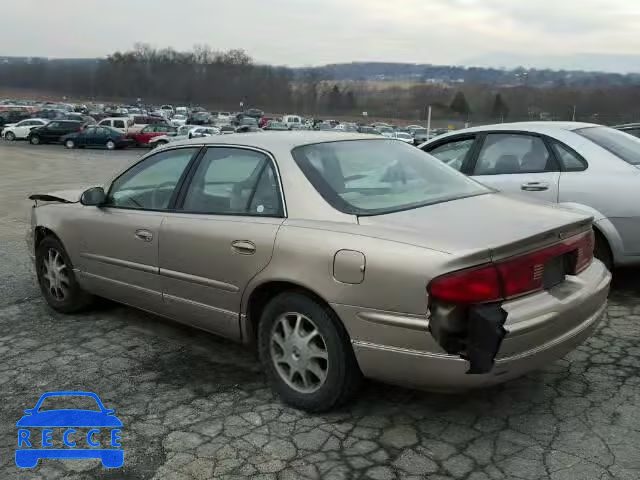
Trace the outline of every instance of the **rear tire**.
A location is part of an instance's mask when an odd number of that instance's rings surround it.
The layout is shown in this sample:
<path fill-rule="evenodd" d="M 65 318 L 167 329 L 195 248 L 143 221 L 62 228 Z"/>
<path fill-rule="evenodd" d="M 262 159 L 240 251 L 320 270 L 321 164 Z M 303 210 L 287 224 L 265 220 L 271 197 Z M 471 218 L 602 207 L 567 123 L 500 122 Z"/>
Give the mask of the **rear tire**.
<path fill-rule="evenodd" d="M 10 141 L 14 141 L 15 139 L 15 134 L 12 132 L 7 132 L 4 136 L 5 140 Z"/>
<path fill-rule="evenodd" d="M 93 302 L 93 296 L 83 290 L 78 283 L 73 270 L 73 266 L 69 257 L 61 242 L 55 236 L 47 236 L 36 246 L 36 273 L 41 292 L 49 306 L 60 313 L 75 313 L 88 307 Z"/>
<path fill-rule="evenodd" d="M 111 140 L 108 140 L 106 143 L 106 148 L 109 150 L 114 150 L 116 146 L 115 142 Z"/>
<path fill-rule="evenodd" d="M 346 402 L 356 393 L 362 381 L 362 375 L 357 364 L 346 330 L 330 309 L 303 294 L 294 292 L 285 292 L 273 298 L 263 310 L 258 327 L 258 342 L 260 358 L 272 388 L 286 404 L 311 412 L 326 411 Z M 283 321 L 290 327 L 285 329 Z"/>
<path fill-rule="evenodd" d="M 606 239 L 603 234 L 598 231 L 594 231 L 595 236 L 594 257 L 601 261 L 610 272 L 613 268 L 613 256 L 610 248 Z"/>
<path fill-rule="evenodd" d="M 65 147 L 68 149 L 73 149 L 75 148 L 75 144 L 73 140 L 70 139 L 65 141 Z"/>
<path fill-rule="evenodd" d="M 35 145 L 39 145 L 41 142 L 40 137 L 36 135 L 32 136 L 29 139 L 30 144 Z"/>

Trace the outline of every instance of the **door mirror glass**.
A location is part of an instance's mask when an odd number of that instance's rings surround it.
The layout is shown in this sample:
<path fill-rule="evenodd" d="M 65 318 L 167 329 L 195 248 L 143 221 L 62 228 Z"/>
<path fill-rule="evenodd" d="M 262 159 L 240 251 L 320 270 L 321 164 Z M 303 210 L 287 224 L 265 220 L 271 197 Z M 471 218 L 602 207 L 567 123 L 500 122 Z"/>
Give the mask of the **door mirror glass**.
<path fill-rule="evenodd" d="M 87 206 L 98 206 L 103 205 L 106 201 L 106 195 L 104 189 L 101 187 L 93 187 L 88 189 L 83 192 L 80 200 L 81 204 Z"/>

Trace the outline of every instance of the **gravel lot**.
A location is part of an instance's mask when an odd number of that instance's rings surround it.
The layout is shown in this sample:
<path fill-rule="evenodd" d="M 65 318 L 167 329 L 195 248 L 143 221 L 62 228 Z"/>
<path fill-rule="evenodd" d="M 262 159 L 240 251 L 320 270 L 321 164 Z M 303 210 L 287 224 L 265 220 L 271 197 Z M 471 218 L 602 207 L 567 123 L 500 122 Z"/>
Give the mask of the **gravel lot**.
<path fill-rule="evenodd" d="M 272 479 L 338 478 L 509 479 L 640 479 L 640 278 L 637 271 L 617 272 L 607 316 L 596 336 L 575 352 L 543 370 L 497 388 L 458 396 L 428 394 L 371 383 L 366 386 L 355 403 L 330 414 L 313 416 L 282 406 L 265 384 L 254 354 L 224 340 L 125 307 L 105 305 L 90 313 L 71 317 L 55 314 L 40 300 L 23 243 L 31 194 L 98 183 L 145 151 L 68 151 L 60 147 L 0 142 L 0 419 L 0 478 L 110 478 L 151 479 L 259 478 Z M 105 470 L 98 460 L 43 460 L 32 470 L 19 470 L 14 463 L 17 432 L 15 424 L 25 409 L 33 407 L 41 393 L 54 390 L 84 390 L 96 392 L 107 408 L 113 408 L 123 423 L 124 468 Z"/>

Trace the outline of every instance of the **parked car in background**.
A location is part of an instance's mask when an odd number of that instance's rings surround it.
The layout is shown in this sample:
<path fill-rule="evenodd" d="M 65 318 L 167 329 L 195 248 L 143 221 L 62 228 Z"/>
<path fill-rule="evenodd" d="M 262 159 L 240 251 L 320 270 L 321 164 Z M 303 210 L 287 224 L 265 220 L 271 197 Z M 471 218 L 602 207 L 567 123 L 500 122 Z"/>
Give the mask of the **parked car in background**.
<path fill-rule="evenodd" d="M 237 133 L 241 133 L 254 132 L 259 131 L 258 123 L 256 119 L 249 116 L 245 116 L 239 120 L 235 130 Z"/>
<path fill-rule="evenodd" d="M 428 132 L 426 128 L 422 127 L 416 128 L 408 128 L 409 133 L 411 134 L 414 140 L 414 145 L 419 145 L 427 141 L 434 137 Z"/>
<path fill-rule="evenodd" d="M 220 128 L 221 133 L 225 135 L 235 133 L 235 127 L 229 124 L 224 124 L 226 125 L 221 125 Z"/>
<path fill-rule="evenodd" d="M 199 111 L 200 112 L 195 112 L 190 115 L 187 119 L 187 124 L 198 125 L 207 125 L 211 123 L 212 119 L 212 115 L 207 112 L 203 112 Z"/>
<path fill-rule="evenodd" d="M 289 130 L 289 128 L 285 123 L 276 121 L 274 120 L 269 120 L 263 128 L 264 130 L 269 131 L 285 131 Z"/>
<path fill-rule="evenodd" d="M 104 126 L 112 128 L 124 134 L 128 133 L 130 128 L 134 125 L 134 120 L 128 117 L 108 117 L 101 120 L 98 123 L 99 126 Z"/>
<path fill-rule="evenodd" d="M 89 147 L 102 147 L 111 150 L 127 147 L 133 145 L 133 141 L 125 136 L 122 132 L 107 126 L 89 126 L 80 131 L 68 134 L 61 137 L 60 141 L 65 147 L 69 149 Z"/>
<path fill-rule="evenodd" d="M 425 144 L 421 148 L 456 169 L 491 187 L 529 200 L 556 203 L 581 211 L 594 217 L 595 241 L 595 255 L 610 268 L 615 265 L 640 265 L 640 139 L 615 129 L 594 124 L 571 122 L 527 122 L 474 127 L 438 137 Z"/>
<path fill-rule="evenodd" d="M 380 126 L 375 127 L 378 132 L 383 136 L 387 137 L 388 138 L 393 138 L 394 133 L 395 133 L 392 127 L 388 126 L 378 125 Z"/>
<path fill-rule="evenodd" d="M 640 123 L 630 123 L 632 124 L 627 124 L 611 127 L 616 129 L 632 135 L 636 137 L 640 137 Z"/>
<path fill-rule="evenodd" d="M 345 132 L 350 133 L 354 133 L 358 132 L 358 128 L 356 124 L 350 123 L 342 123 L 333 128 L 337 131 Z"/>
<path fill-rule="evenodd" d="M 217 120 L 221 121 L 222 122 L 227 122 L 231 120 L 231 113 L 229 112 L 219 112 L 217 115 Z"/>
<path fill-rule="evenodd" d="M 132 118 L 133 124 L 128 127 L 127 133 L 134 133 L 139 132 L 143 128 L 148 125 L 168 125 L 167 121 L 164 117 L 160 116 L 142 115 L 137 115 Z"/>
<path fill-rule="evenodd" d="M 251 108 L 246 110 L 245 109 L 244 115 L 253 118 L 257 120 L 264 116 L 264 112 L 262 110 L 255 108 Z"/>
<path fill-rule="evenodd" d="M 358 132 L 364 134 L 381 135 L 380 132 L 373 127 L 369 126 L 359 126 L 358 128 Z"/>
<path fill-rule="evenodd" d="M 290 128 L 294 125 L 299 125 L 303 123 L 303 118 L 297 115 L 284 115 L 282 118 L 282 123 L 283 123 L 288 127 L 286 128 Z"/>
<path fill-rule="evenodd" d="M 323 122 L 319 122 L 314 126 L 315 130 L 324 131 L 328 131 L 333 130 L 333 126 L 329 123 Z"/>
<path fill-rule="evenodd" d="M 110 298 L 239 341 L 255 344 L 271 388 L 288 404 L 309 411 L 328 410 L 350 399 L 363 377 L 422 388 L 452 391 L 503 383 L 562 357 L 592 335 L 604 314 L 611 275 L 600 261 L 594 260 L 591 217 L 571 211 L 509 198 L 470 179 L 411 146 L 388 139 L 342 133 L 308 132 L 295 135 L 248 134 L 178 142 L 143 157 L 100 187 L 34 195 L 27 250 L 35 259 L 37 281 L 46 302 L 54 309 L 67 314 L 90 306 L 92 295 Z M 142 264 L 155 270 L 155 276 L 139 269 Z"/>
<path fill-rule="evenodd" d="M 78 113 L 68 113 L 64 115 L 63 119 L 66 120 L 74 120 L 82 122 L 88 125 L 94 125 L 97 123 L 95 119 L 91 116 Z"/>
<path fill-rule="evenodd" d="M 148 125 L 138 132 L 129 133 L 127 136 L 129 138 L 133 141 L 134 146 L 149 146 L 149 142 L 152 138 L 170 133 L 174 133 L 177 129 L 173 126 L 160 124 L 154 125 Z"/>
<path fill-rule="evenodd" d="M 182 114 L 175 114 L 171 119 L 171 123 L 174 127 L 178 127 L 187 124 L 187 116 Z"/>
<path fill-rule="evenodd" d="M 174 113 L 174 109 L 172 105 L 162 105 L 159 110 L 162 115 L 166 118 L 168 118 L 168 119 L 172 117 Z"/>
<path fill-rule="evenodd" d="M 220 129 L 216 127 L 202 126 L 195 126 L 189 125 L 187 126 L 179 127 L 176 132 L 151 138 L 148 143 L 149 147 L 153 148 L 174 142 L 194 138 L 200 138 L 215 135 L 220 135 L 221 133 Z"/>
<path fill-rule="evenodd" d="M 36 145 L 46 143 L 60 143 L 61 137 L 70 133 L 81 131 L 86 125 L 82 122 L 70 120 L 54 120 L 40 127 L 33 128 L 28 134 L 27 139 L 32 145 Z"/>
<path fill-rule="evenodd" d="M 414 142 L 414 137 L 410 134 L 406 132 L 398 131 L 394 132 L 392 139 L 393 138 L 402 141 L 409 144 L 413 144 Z"/>
<path fill-rule="evenodd" d="M 30 118 L 31 119 L 26 119 L 14 124 L 5 125 L 3 129 L 0 129 L 0 134 L 5 140 L 10 141 L 22 139 L 26 139 L 32 129 L 46 125 L 49 121 L 48 119 Z"/>

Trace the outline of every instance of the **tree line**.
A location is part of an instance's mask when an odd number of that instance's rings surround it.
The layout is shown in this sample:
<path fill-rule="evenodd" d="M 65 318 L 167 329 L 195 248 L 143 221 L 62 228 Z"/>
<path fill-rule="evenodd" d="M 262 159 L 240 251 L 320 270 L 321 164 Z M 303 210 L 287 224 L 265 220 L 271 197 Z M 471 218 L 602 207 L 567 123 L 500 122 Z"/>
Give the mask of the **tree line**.
<path fill-rule="evenodd" d="M 246 107 L 257 107 L 269 112 L 287 112 L 318 116 L 326 115 L 361 116 L 364 111 L 372 117 L 424 120 L 429 105 L 435 118 L 477 122 L 490 120 L 497 121 L 551 119 L 571 120 L 576 111 L 576 119 L 612 123 L 640 120 L 640 84 L 581 86 L 556 84 L 544 87 L 524 84 L 499 86 L 480 82 L 448 83 L 418 82 L 380 82 L 328 79 L 316 69 L 293 69 L 257 64 L 242 50 L 217 51 L 208 46 L 195 46 L 191 51 L 180 52 L 170 48 L 158 49 L 139 43 L 130 51 L 116 52 L 104 59 L 73 60 L 26 59 L 19 61 L 0 61 L 0 87 L 25 89 L 87 101 L 134 103 L 139 99 L 144 103 L 168 103 L 203 106 L 212 109 L 238 110 L 240 102 Z"/>

